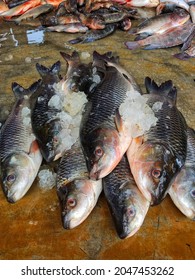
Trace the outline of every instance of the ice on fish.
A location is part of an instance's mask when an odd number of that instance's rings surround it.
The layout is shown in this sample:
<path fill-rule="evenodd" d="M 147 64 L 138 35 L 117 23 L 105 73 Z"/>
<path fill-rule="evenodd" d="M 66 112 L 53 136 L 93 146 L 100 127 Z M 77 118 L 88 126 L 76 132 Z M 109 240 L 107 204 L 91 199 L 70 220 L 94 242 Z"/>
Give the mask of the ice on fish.
<path fill-rule="evenodd" d="M 56 173 L 47 168 L 43 168 L 45 169 L 40 170 L 38 174 L 38 183 L 39 187 L 43 190 L 49 190 L 53 188 L 55 186 L 56 182 Z"/>
<path fill-rule="evenodd" d="M 162 109 L 163 102 L 160 102 L 158 101 L 154 103 L 152 107 L 152 110 L 155 112 L 157 112 Z"/>
<path fill-rule="evenodd" d="M 61 109 L 62 105 L 61 106 L 61 101 L 60 96 L 56 95 L 53 95 L 50 99 L 48 103 L 48 106 L 56 109 Z"/>
<path fill-rule="evenodd" d="M 157 119 L 154 114 L 154 111 L 147 105 L 147 101 L 148 99 L 147 95 L 142 95 L 137 91 L 132 92 L 128 91 L 127 94 L 127 98 L 126 98 L 124 103 L 121 104 L 119 108 L 119 112 L 121 116 L 125 126 L 129 132 L 132 138 L 133 137 L 134 138 L 142 135 L 151 128 L 151 126 L 155 125 L 157 121 Z M 158 103 L 158 107 L 159 109 L 159 105 Z"/>
<path fill-rule="evenodd" d="M 66 94 L 66 97 L 64 101 L 64 110 L 72 116 L 78 115 L 76 114 L 81 113 L 83 106 L 87 101 L 87 100 L 86 96 L 84 92 L 78 91 L 80 92 L 71 92 Z"/>
<path fill-rule="evenodd" d="M 90 57 L 90 53 L 86 52 L 81 52 L 80 58 L 85 60 L 86 59 Z"/>
<path fill-rule="evenodd" d="M 30 116 L 31 111 L 28 107 L 24 107 L 21 112 L 23 124 L 27 126 L 31 124 L 31 114 Z"/>

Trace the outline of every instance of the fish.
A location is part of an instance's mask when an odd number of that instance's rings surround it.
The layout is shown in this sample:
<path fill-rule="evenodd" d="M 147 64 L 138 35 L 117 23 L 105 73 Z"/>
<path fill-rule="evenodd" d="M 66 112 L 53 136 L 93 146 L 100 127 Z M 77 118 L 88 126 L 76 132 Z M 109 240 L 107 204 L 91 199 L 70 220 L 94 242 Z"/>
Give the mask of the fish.
<path fill-rule="evenodd" d="M 74 39 L 69 40 L 68 43 L 72 44 L 83 43 L 88 43 L 93 42 L 100 39 L 104 38 L 113 33 L 116 29 L 116 24 L 107 24 L 104 29 L 90 30 L 84 34 Z"/>
<path fill-rule="evenodd" d="M 49 12 L 53 10 L 53 6 L 50 4 L 44 4 L 46 5 L 37 6 L 27 11 L 16 19 L 13 20 L 14 22 L 18 24 L 23 20 L 29 19 L 30 18 L 34 19 L 38 17 L 40 15 L 44 13 L 45 13 Z"/>
<path fill-rule="evenodd" d="M 35 179 L 42 162 L 42 156 L 39 147 L 32 129 L 31 117 L 30 116 L 31 112 L 30 97 L 35 93 L 40 81 L 33 83 L 27 90 L 15 82 L 11 85 L 16 98 L 16 101 L 9 115 L 0 132 L 0 156 L 1 178 L 3 190 L 8 202 L 14 203 L 23 198 L 31 186 Z"/>
<path fill-rule="evenodd" d="M 17 6 L 27 2 L 30 0 L 14 0 L 10 1 L 5 1 L 9 3 L 7 3 L 9 8 L 10 9 Z"/>
<path fill-rule="evenodd" d="M 139 7 L 157 7 L 159 3 L 159 0 L 113 0 L 113 2 L 116 2 L 120 4 L 124 4 L 128 6 Z"/>
<path fill-rule="evenodd" d="M 130 34 L 139 34 L 140 36 L 136 38 L 136 40 L 144 38 L 150 35 L 157 34 L 161 34 L 170 29 L 177 26 L 182 25 L 189 20 L 190 16 L 189 13 L 182 9 L 176 9 L 173 11 L 175 12 L 158 15 L 146 20 L 139 25 L 138 26 L 138 27 L 129 31 Z"/>
<path fill-rule="evenodd" d="M 85 106 L 82 117 L 80 128 L 80 139 L 82 148 L 86 159 L 88 171 L 90 175 L 90 179 L 97 180 L 102 178 L 109 174 L 117 165 L 126 151 L 131 141 L 131 138 L 126 130 L 119 112 L 120 105 L 124 102 L 127 97 L 127 91 L 131 92 L 138 91 L 138 87 L 132 76 L 127 71 L 121 67 L 117 61 L 117 57 L 113 57 L 111 52 L 102 55 L 94 51 L 92 67 L 94 71 L 93 75 L 99 76 L 99 84 L 95 87 L 89 88 L 89 91 L 83 90 L 88 97 L 88 101 Z"/>
<path fill-rule="evenodd" d="M 148 37 L 147 38 L 136 41 L 130 42 L 132 41 L 125 42 L 125 46 L 129 49 L 132 50 L 143 47 L 145 50 L 149 50 L 163 48 L 167 48 L 177 46 L 183 44 L 188 38 L 193 31 L 194 29 L 194 24 L 188 22 L 184 24 L 170 29 L 169 29 L 165 32 L 161 34 L 155 34 Z"/>
<path fill-rule="evenodd" d="M 192 22 L 195 23 L 195 4 L 194 4 L 190 6 L 189 10 Z"/>
<path fill-rule="evenodd" d="M 193 220 L 195 220 L 195 131 L 191 128 L 188 127 L 187 132 L 187 154 L 185 163 L 183 167 L 179 173 L 176 177 L 168 192 L 172 200 L 179 210 L 187 217 Z"/>
<path fill-rule="evenodd" d="M 160 4 L 169 2 L 170 3 L 178 5 L 176 6 L 182 8 L 189 12 L 189 6 L 186 2 L 185 0 L 167 0 L 169 1 L 165 0 L 160 0 Z"/>
<path fill-rule="evenodd" d="M 3 17 L 10 18 L 14 16 L 17 16 L 22 15 L 22 14 L 30 9 L 40 5 L 43 2 L 40 0 L 30 0 L 18 6 L 12 8 L 0 14 L 0 17 Z"/>
<path fill-rule="evenodd" d="M 59 101 L 61 97 L 55 90 L 54 85 L 60 82 L 60 73 L 59 75 L 61 65 L 60 61 L 55 62 L 50 69 L 38 63 L 36 64 L 36 68 L 40 75 L 42 79 L 42 81 L 35 94 L 31 101 L 32 105 L 32 125 L 34 133 L 35 134 L 40 147 L 40 149 L 44 159 L 48 162 L 58 159 L 61 155 L 61 149 L 58 148 L 61 147 L 61 141 L 59 137 L 59 133 L 62 129 L 62 125 L 60 119 L 58 115 L 62 110 L 59 104 L 59 108 L 51 105 L 50 106 L 51 100 L 55 96 Z"/>
<path fill-rule="evenodd" d="M 187 151 L 187 125 L 183 116 L 176 106 L 177 90 L 173 85 L 172 81 L 170 80 L 163 83 L 159 86 L 147 76 L 145 82 L 146 89 L 149 94 L 147 103 L 152 109 L 157 119 L 157 123 L 141 136 L 133 139 L 127 151 L 127 155 L 133 176 L 137 185 L 142 193 L 152 206 L 160 203 L 165 197 L 174 179 L 184 165 Z"/>
<path fill-rule="evenodd" d="M 82 24 L 78 22 L 78 23 L 61 24 L 60 25 L 50 26 L 45 28 L 45 31 L 56 32 L 75 33 L 79 33 L 78 32 L 82 33 L 86 33 L 88 31 L 88 27 L 87 27 Z"/>
<path fill-rule="evenodd" d="M 182 60 L 187 60 L 192 57 L 195 57 L 195 40 L 193 40 L 195 36 L 195 28 L 194 28 L 190 35 L 183 45 L 181 49 L 181 52 L 173 55 L 175 57 Z"/>
<path fill-rule="evenodd" d="M 86 162 L 79 142 L 78 140 L 73 146 L 70 150 L 66 151 L 60 161 L 58 166 L 57 177 L 57 194 L 60 202 L 61 210 L 61 216 L 62 224 L 65 229 L 72 229 L 76 227 L 82 223 L 87 218 L 94 208 L 96 204 L 102 190 L 102 180 L 94 181 L 89 179 L 89 174 L 86 166 Z"/>
<path fill-rule="evenodd" d="M 133 236 L 140 228 L 143 223 L 149 208 L 150 204 L 145 198 L 137 186 L 131 173 L 129 164 L 126 155 L 124 155 L 119 163 L 112 172 L 102 179 L 104 193 L 112 216 L 115 224 L 118 235 L 121 239 L 127 238 Z"/>

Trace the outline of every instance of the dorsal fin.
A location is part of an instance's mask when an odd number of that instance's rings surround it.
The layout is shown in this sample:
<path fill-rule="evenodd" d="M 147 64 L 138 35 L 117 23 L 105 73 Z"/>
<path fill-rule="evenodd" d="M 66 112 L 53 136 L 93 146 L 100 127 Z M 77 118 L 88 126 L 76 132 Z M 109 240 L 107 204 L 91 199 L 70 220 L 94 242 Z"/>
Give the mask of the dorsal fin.
<path fill-rule="evenodd" d="M 38 63 L 36 63 L 36 68 L 39 73 L 41 76 L 42 77 L 43 77 L 49 74 L 54 75 L 60 74 L 59 73 L 61 67 L 61 63 L 62 62 L 58 61 L 57 62 L 53 64 L 51 68 L 48 68 Z"/>
<path fill-rule="evenodd" d="M 147 93 L 152 94 L 157 94 L 162 95 L 168 98 L 175 104 L 176 104 L 177 96 L 177 91 L 176 87 L 173 86 L 172 80 L 170 80 L 166 81 L 159 86 L 157 85 L 155 81 L 148 77 L 146 77 L 145 80 L 145 85 Z"/>
<path fill-rule="evenodd" d="M 41 80 L 37 80 L 39 81 L 34 82 L 30 87 L 26 89 L 22 87 L 22 86 L 15 82 L 12 83 L 12 90 L 14 94 L 17 99 L 21 99 L 25 96 L 23 95 L 30 95 L 34 93 L 37 89 L 40 84 Z"/>
<path fill-rule="evenodd" d="M 111 52 L 107 52 L 103 54 L 100 54 L 96 51 L 94 51 L 93 54 L 93 60 L 97 60 L 98 59 L 103 60 L 108 62 L 112 62 L 113 63 L 118 64 L 119 60 L 119 56 L 113 56 L 113 53 Z"/>

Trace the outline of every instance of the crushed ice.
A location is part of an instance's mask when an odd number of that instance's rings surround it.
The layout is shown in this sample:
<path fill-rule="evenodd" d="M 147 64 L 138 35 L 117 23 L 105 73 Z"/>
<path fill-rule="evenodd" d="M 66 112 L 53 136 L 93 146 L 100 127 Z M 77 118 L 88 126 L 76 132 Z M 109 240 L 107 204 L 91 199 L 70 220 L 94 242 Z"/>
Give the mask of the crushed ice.
<path fill-rule="evenodd" d="M 126 98 L 124 103 L 121 104 L 119 108 L 119 112 L 124 122 L 124 125 L 127 129 L 130 134 L 130 136 L 134 138 L 142 135 L 151 128 L 151 126 L 155 125 L 157 121 L 157 119 L 154 114 L 154 111 L 147 105 L 147 101 L 148 99 L 147 95 L 141 95 L 139 92 L 135 91 L 132 92 L 128 91 L 127 94 L 127 98 Z"/>
<path fill-rule="evenodd" d="M 38 183 L 39 187 L 43 190 L 49 190 L 51 189 L 55 186 L 56 182 L 56 173 L 49 169 L 47 168 L 49 167 L 47 167 L 43 168 L 43 169 L 39 171 L 38 176 Z"/>

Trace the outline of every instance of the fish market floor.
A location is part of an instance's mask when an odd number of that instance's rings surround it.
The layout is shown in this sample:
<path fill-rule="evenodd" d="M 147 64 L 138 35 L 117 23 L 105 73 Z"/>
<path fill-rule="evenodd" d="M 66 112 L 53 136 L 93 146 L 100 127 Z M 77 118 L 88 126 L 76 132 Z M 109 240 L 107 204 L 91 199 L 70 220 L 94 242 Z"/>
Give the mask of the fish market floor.
<path fill-rule="evenodd" d="M 170 259 L 195 259 L 195 245 L 194 222 L 185 217 L 174 205 L 168 195 L 159 206 L 151 207 L 141 228 L 134 236 L 124 240 L 118 238 L 104 195 L 101 195 L 95 208 L 86 220 L 77 228 L 70 230 L 64 230 L 61 223 L 59 204 L 55 189 L 43 191 L 39 188 L 36 181 L 25 197 L 15 204 L 9 204 L 6 200 L 2 190 L 0 190 L 0 203 L 1 207 L 0 218 L 1 225 L 0 236 L 0 259 L 84 259 Z M 159 84 L 167 80 L 171 79 L 178 90 L 178 98 L 177 105 L 183 114 L 189 126 L 195 129 L 195 116 L 194 112 L 195 102 L 194 88 L 195 70 L 194 58 L 187 61 L 180 61 L 172 56 L 179 52 L 179 48 L 148 51 L 142 50 L 130 51 L 123 45 L 131 36 L 127 33 L 119 31 L 109 37 L 90 44 L 69 45 L 67 41 L 77 36 L 73 34 L 69 35 L 61 33 L 49 33 L 41 34 L 31 26 L 17 26 L 11 23 L 1 23 L 1 34 L 7 33 L 7 40 L 1 42 L 0 53 L 0 102 L 1 106 L 0 121 L 4 120 L 14 101 L 11 85 L 14 81 L 26 88 L 40 78 L 34 65 L 38 62 L 48 67 L 60 59 L 62 63 L 61 75 L 66 74 L 66 64 L 60 56 L 60 51 L 71 53 L 75 49 L 83 56 L 83 61 L 91 59 L 92 52 L 96 50 L 101 53 L 112 51 L 119 56 L 121 65 L 132 74 L 139 85 L 144 91 L 144 77 L 149 76 Z"/>

